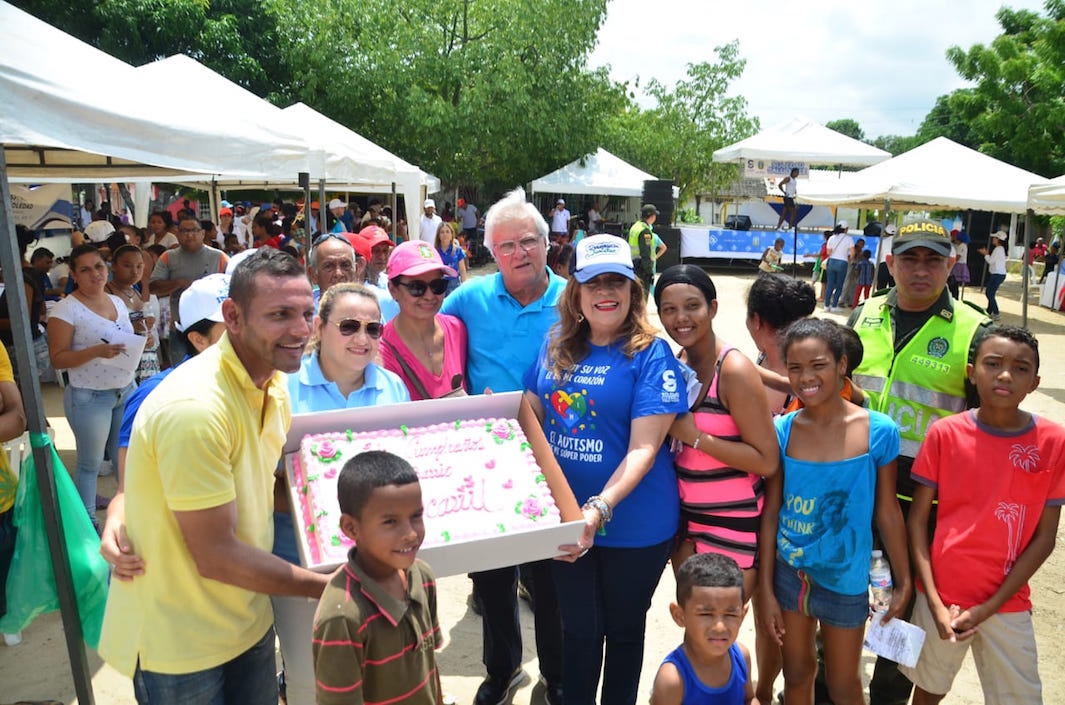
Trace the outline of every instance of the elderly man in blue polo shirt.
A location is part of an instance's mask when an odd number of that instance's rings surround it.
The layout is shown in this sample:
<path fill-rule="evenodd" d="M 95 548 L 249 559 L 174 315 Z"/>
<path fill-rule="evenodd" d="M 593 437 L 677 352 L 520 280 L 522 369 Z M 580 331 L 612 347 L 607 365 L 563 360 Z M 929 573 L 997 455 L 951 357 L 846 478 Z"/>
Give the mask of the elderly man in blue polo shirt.
<path fill-rule="evenodd" d="M 485 215 L 485 247 L 491 252 L 499 268 L 498 273 L 469 281 L 445 299 L 441 312 L 459 317 L 468 329 L 467 373 L 470 393 L 521 391 L 523 374 L 536 360 L 537 353 L 551 326 L 558 320 L 557 303 L 566 282 L 547 268 L 548 225 L 536 208 L 525 200 L 525 191 L 519 187 L 491 207 Z M 477 691 L 474 705 L 498 705 L 506 702 L 527 677 L 521 669 L 522 644 L 517 605 L 517 566 L 473 574 L 474 584 L 483 608 L 484 661 L 488 675 Z M 549 560 L 530 564 L 533 587 L 537 651 L 548 704 L 561 703 L 561 624 Z"/>

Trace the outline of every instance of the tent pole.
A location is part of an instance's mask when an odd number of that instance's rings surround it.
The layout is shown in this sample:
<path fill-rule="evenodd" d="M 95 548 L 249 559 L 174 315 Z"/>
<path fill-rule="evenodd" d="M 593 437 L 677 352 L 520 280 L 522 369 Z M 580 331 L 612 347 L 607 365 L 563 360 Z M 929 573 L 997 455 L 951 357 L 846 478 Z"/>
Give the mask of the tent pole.
<path fill-rule="evenodd" d="M 1028 318 L 1028 290 L 1030 279 L 1030 250 L 1027 244 L 1031 225 L 1032 209 L 1027 209 L 1025 217 L 1025 225 L 1024 236 L 1025 244 L 1024 249 L 1022 273 L 1022 327 L 1027 328 Z"/>
<path fill-rule="evenodd" d="M 396 224 L 398 212 L 397 184 L 394 180 L 391 184 L 390 206 L 392 214 L 392 218 L 390 222 L 391 229 L 390 233 L 393 243 L 398 244 L 397 237 L 398 230 Z"/>
<path fill-rule="evenodd" d="M 326 193 L 326 183 L 325 179 L 320 179 L 318 183 L 319 189 L 319 213 L 318 228 L 320 232 L 325 232 L 325 225 L 327 221 L 325 214 L 327 210 Z M 311 243 L 311 232 L 309 226 L 309 218 L 306 223 L 307 227 L 307 246 L 309 247 Z"/>
<path fill-rule="evenodd" d="M 34 446 L 32 450 L 38 481 L 41 505 L 68 653 L 77 700 L 85 705 L 95 705 L 92 684 L 58 502 L 51 448 Z M 47 428 L 36 362 L 33 355 L 27 303 L 23 286 L 11 286 L 21 279 L 21 263 L 17 256 L 18 251 L 13 216 L 10 208 L 11 196 L 4 153 L 0 148 L 0 227 L 3 231 L 0 241 L 0 267 L 11 274 L 7 290 L 17 364 L 29 432 L 35 434 L 46 435 Z"/>

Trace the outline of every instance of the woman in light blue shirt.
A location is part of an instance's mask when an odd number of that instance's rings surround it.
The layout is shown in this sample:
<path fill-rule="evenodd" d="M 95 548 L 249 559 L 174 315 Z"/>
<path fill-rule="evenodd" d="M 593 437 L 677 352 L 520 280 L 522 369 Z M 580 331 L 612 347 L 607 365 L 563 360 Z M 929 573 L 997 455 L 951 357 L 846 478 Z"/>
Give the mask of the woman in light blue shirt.
<path fill-rule="evenodd" d="M 308 353 L 303 359 L 299 371 L 287 376 L 292 412 L 296 414 L 388 404 L 411 401 L 406 386 L 398 376 L 373 362 L 376 357 L 383 327 L 378 299 L 371 290 L 361 284 L 344 283 L 333 286 L 322 294 Z M 272 596 L 277 631 L 285 664 L 286 701 L 294 705 L 315 703 L 315 686 L 311 642 L 316 601 L 305 598 Z M 274 554 L 298 565 L 299 561 L 292 516 L 286 507 L 274 513 Z"/>

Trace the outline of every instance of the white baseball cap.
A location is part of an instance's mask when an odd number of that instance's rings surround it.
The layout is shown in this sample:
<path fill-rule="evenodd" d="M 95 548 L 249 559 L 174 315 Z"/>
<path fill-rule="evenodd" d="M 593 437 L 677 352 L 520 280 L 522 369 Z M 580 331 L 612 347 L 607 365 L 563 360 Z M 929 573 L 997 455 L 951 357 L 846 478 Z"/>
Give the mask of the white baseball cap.
<path fill-rule="evenodd" d="M 586 283 L 595 277 L 607 273 L 616 273 L 635 281 L 631 249 L 627 241 L 615 235 L 604 234 L 585 237 L 575 246 L 574 271 L 573 276 L 580 283 Z"/>
<path fill-rule="evenodd" d="M 331 210 L 339 208 L 343 209 L 347 207 L 345 203 L 338 198 L 334 198 L 329 202 L 328 207 Z"/>
<path fill-rule="evenodd" d="M 181 294 L 179 302 L 179 322 L 175 323 L 175 327 L 181 332 L 185 332 L 191 326 L 201 321 L 223 322 L 222 307 L 222 302 L 228 298 L 230 282 L 229 274 L 215 273 L 196 280 Z"/>
<path fill-rule="evenodd" d="M 98 220 L 90 223 L 85 227 L 84 232 L 89 241 L 95 244 L 101 244 L 105 242 L 111 234 L 115 233 L 115 228 L 113 224 L 106 220 Z"/>
<path fill-rule="evenodd" d="M 431 208 L 429 207 L 435 208 L 435 201 L 432 199 L 426 199 L 423 204 L 423 208 Z"/>
<path fill-rule="evenodd" d="M 238 253 L 229 258 L 225 272 L 226 275 L 231 275 L 240 263 L 255 253 L 258 248 L 249 248 Z"/>

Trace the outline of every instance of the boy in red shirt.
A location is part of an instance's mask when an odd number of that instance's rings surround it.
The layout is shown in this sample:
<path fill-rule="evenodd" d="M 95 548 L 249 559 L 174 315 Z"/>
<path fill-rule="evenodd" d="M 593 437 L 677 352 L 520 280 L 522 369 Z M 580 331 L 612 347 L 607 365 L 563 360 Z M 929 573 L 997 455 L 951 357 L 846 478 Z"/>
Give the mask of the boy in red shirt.
<path fill-rule="evenodd" d="M 967 652 L 972 647 L 986 703 L 1042 703 L 1028 581 L 1053 550 L 1061 506 L 1065 501 L 1065 428 L 1018 409 L 1020 402 L 1039 385 L 1037 341 L 1028 330 L 1012 326 L 990 330 L 980 341 L 967 371 L 980 396 L 980 407 L 937 421 L 931 428 L 910 472 L 917 485 L 908 521 L 912 559 L 920 582 L 912 622 L 926 630 L 927 637 L 916 668 L 899 667 L 915 684 L 914 705 L 938 704 L 949 690 Z M 934 500 L 940 501 L 931 547 L 928 540 L 929 514 Z"/>

